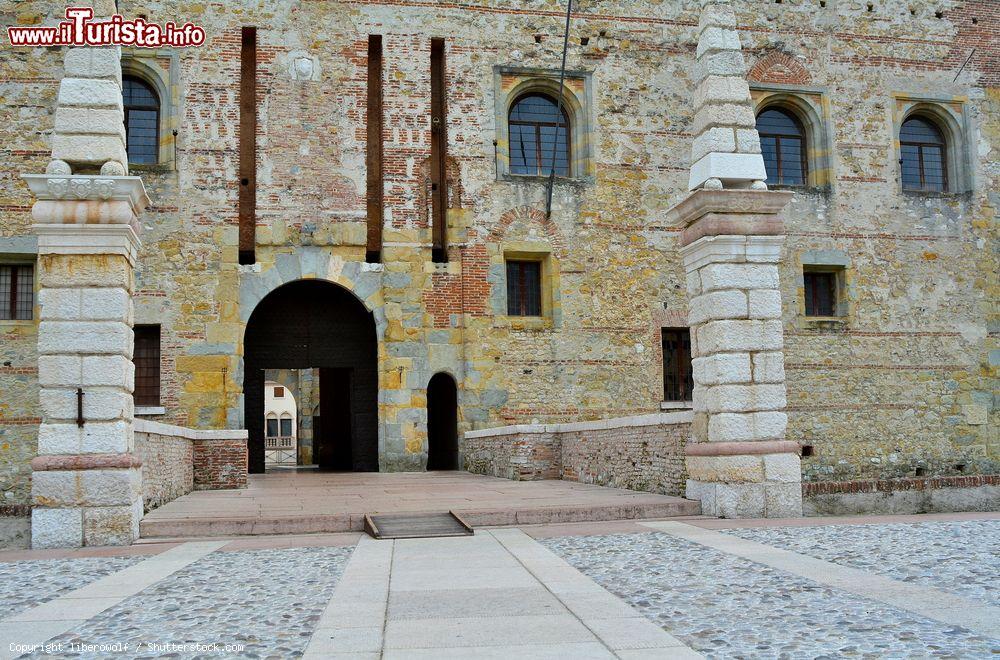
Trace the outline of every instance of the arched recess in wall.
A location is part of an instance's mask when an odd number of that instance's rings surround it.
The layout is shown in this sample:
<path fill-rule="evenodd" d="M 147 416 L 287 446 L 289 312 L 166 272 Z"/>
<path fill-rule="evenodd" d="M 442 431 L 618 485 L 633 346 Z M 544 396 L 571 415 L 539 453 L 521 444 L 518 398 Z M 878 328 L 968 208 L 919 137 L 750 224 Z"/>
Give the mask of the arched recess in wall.
<path fill-rule="evenodd" d="M 451 374 L 440 372 L 431 377 L 427 390 L 427 413 L 428 453 L 427 470 L 459 470 L 458 431 L 457 427 L 458 417 L 458 404 L 457 385 Z"/>
<path fill-rule="evenodd" d="M 249 472 L 262 472 L 264 468 L 264 374 L 266 369 L 320 369 L 319 421 L 314 414 L 313 457 L 320 467 L 334 470 L 377 471 L 379 463 L 378 439 L 378 360 L 375 321 L 372 313 L 348 290 L 331 282 L 319 280 L 296 280 L 272 290 L 255 307 L 248 320 L 244 337 L 244 417 L 249 433 Z"/>

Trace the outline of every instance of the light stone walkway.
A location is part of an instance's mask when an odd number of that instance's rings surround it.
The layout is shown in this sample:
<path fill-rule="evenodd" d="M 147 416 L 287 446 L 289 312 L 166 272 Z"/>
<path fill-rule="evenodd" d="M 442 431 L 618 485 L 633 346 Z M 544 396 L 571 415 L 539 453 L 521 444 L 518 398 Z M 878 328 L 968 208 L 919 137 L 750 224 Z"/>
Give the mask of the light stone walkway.
<path fill-rule="evenodd" d="M 87 585 L 31 608 L 0 620 L 0 660 L 17 657 L 23 653 L 14 645 L 39 645 L 80 625 L 108 609 L 195 562 L 226 544 L 213 541 L 186 543 L 99 579 Z"/>
<path fill-rule="evenodd" d="M 379 541 L 363 538 L 356 549 L 306 651 L 307 658 L 347 657 L 356 658 L 625 658 L 698 658 L 697 654 L 518 529 L 481 530 L 471 537 Z"/>
<path fill-rule="evenodd" d="M 1000 639 L 1000 608 L 968 600 L 954 594 L 927 586 L 903 582 L 880 575 L 849 567 L 730 535 L 674 521 L 641 523 L 639 524 L 745 559 L 806 578 L 818 583 L 874 600 L 947 624 L 962 627 L 986 637 Z"/>

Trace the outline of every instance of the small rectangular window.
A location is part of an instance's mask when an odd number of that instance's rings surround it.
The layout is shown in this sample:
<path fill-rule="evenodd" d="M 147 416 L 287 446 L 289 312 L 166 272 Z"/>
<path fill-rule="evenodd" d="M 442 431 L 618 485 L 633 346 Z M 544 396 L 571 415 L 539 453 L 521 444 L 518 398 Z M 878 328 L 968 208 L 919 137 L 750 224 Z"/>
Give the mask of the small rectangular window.
<path fill-rule="evenodd" d="M 279 386 L 275 386 L 273 390 L 273 398 L 284 398 L 284 387 Z"/>
<path fill-rule="evenodd" d="M 691 401 L 693 386 L 693 378 L 691 366 L 691 355 L 690 332 L 689 328 L 663 328 L 661 332 L 663 368 L 664 401 Z"/>
<path fill-rule="evenodd" d="M 160 342 L 160 325 L 137 325 L 134 329 L 135 346 L 134 344 L 135 384 L 134 401 L 136 406 L 160 406 L 160 361 L 161 357 Z"/>
<path fill-rule="evenodd" d="M 33 319 L 34 295 L 33 265 L 0 265 L 0 320 L 29 320 Z"/>
<path fill-rule="evenodd" d="M 282 437 L 288 437 L 292 436 L 292 420 L 289 418 L 282 418 L 280 421 L 280 429 Z"/>
<path fill-rule="evenodd" d="M 510 260 L 506 264 L 507 286 L 507 313 L 511 316 L 542 316 L 541 271 L 542 266 L 541 261 Z"/>
<path fill-rule="evenodd" d="M 807 271 L 803 273 L 806 316 L 836 316 L 837 291 L 837 274 L 833 272 L 815 272 Z"/>

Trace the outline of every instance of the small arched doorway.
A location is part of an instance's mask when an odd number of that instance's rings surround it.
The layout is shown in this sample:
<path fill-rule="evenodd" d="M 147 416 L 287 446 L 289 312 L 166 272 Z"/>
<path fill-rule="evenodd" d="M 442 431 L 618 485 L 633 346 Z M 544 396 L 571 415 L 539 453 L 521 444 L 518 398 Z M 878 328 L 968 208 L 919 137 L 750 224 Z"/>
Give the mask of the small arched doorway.
<path fill-rule="evenodd" d="M 457 385 L 451 375 L 442 372 L 434 375 L 431 379 L 427 389 L 427 407 L 428 455 L 427 470 L 458 470 L 458 442 L 457 419 L 458 404 L 457 397 Z"/>
<path fill-rule="evenodd" d="M 265 471 L 265 370 L 284 369 L 319 369 L 319 414 L 312 417 L 314 462 L 324 469 L 363 471 L 378 471 L 377 360 L 377 340 L 374 317 L 352 293 L 336 284 L 319 280 L 299 280 L 280 287 L 261 300 L 249 318 L 244 338 L 244 418 L 249 434 L 248 448 L 249 472 L 258 473 Z"/>

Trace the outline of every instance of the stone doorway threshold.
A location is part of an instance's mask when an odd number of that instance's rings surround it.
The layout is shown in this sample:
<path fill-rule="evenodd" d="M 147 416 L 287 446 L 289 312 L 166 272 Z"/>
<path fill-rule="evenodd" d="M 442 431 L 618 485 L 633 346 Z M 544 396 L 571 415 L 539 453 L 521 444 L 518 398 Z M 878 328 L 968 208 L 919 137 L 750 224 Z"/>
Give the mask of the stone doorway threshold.
<path fill-rule="evenodd" d="M 250 475 L 246 490 L 195 491 L 148 513 L 140 523 L 141 537 L 147 539 L 363 531 L 365 514 L 387 514 L 454 511 L 472 526 L 509 526 L 531 524 L 665 518 L 700 514 L 700 503 L 676 497 L 555 480 L 521 482 L 461 472 L 389 473 L 333 473 L 309 471 L 285 471 Z"/>

